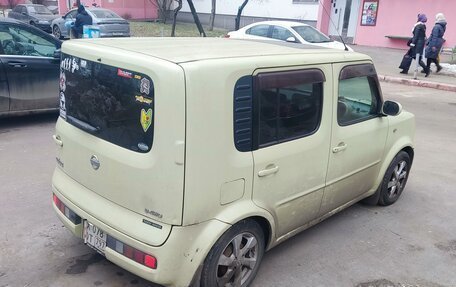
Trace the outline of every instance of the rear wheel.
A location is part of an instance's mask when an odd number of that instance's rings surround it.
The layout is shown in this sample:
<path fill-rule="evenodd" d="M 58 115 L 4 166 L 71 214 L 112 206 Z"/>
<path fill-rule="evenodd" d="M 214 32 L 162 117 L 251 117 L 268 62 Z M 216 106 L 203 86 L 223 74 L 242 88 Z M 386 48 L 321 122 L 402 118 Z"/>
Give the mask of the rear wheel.
<path fill-rule="evenodd" d="M 396 202 L 400 196 L 406 184 L 411 166 L 411 162 L 409 154 L 401 150 L 396 156 L 391 163 L 386 172 L 381 185 L 380 195 L 379 200 L 379 204 L 385 206 L 390 205 Z"/>
<path fill-rule="evenodd" d="M 212 287 L 216 286 L 221 287 L 246 287 L 251 283 L 256 275 L 264 253 L 265 243 L 264 234 L 262 229 L 258 223 L 252 220 L 243 220 L 233 226 L 221 236 L 212 248 L 205 260 L 201 275 L 201 287 Z"/>
<path fill-rule="evenodd" d="M 62 38 L 60 37 L 62 37 L 60 28 L 56 25 L 55 24 L 52 30 L 52 32 L 55 38 L 60 39 Z"/>

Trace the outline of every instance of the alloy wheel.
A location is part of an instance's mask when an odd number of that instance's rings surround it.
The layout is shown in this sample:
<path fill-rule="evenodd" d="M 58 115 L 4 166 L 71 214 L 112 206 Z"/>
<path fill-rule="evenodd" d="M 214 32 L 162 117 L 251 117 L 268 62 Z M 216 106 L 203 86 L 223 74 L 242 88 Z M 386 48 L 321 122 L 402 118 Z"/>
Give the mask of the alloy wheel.
<path fill-rule="evenodd" d="M 408 170 L 407 162 L 403 160 L 398 163 L 394 169 L 389 182 L 388 181 L 387 189 L 388 189 L 387 193 L 389 198 L 391 199 L 396 197 L 399 196 L 405 184 L 404 184 L 407 178 Z"/>

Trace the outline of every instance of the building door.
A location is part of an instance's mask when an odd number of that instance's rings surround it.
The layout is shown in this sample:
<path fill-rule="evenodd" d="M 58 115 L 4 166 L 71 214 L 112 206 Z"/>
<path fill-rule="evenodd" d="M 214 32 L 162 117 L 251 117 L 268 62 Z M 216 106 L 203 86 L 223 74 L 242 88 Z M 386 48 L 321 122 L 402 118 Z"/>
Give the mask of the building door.
<path fill-rule="evenodd" d="M 344 41 L 349 43 L 353 43 L 353 39 L 355 35 L 356 29 L 358 22 L 359 9 L 361 0 L 331 0 L 331 10 L 329 28 L 329 35 L 335 38 L 343 37 Z"/>

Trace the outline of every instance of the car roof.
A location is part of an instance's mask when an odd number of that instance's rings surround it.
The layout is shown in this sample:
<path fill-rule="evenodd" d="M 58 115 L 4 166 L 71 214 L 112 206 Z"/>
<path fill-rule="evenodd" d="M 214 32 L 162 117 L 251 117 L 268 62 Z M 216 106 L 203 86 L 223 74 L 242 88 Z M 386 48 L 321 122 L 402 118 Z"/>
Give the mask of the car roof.
<path fill-rule="evenodd" d="M 19 24 L 24 23 L 13 18 L 6 18 L 0 17 L 0 23 L 14 23 Z"/>
<path fill-rule="evenodd" d="M 327 57 L 331 55 L 330 59 L 339 59 L 346 62 L 347 58 L 366 59 L 370 59 L 369 57 L 361 54 L 333 49 L 319 47 L 314 45 L 307 45 L 275 41 L 252 40 L 221 38 L 171 37 L 152 37 L 150 38 L 106 38 L 75 40 L 68 41 L 63 44 L 63 52 L 68 51 L 77 53 L 86 48 L 99 50 L 109 48 L 119 49 L 123 52 L 134 53 L 158 58 L 172 62 L 177 64 L 187 62 L 215 59 L 222 59 L 246 57 L 254 57 L 284 55 L 308 55 L 310 60 L 315 60 L 316 55 L 323 55 L 320 61 L 325 62 Z"/>
<path fill-rule="evenodd" d="M 26 6 L 40 6 L 47 7 L 41 4 L 19 4 L 18 7 L 19 5 Z"/>
<path fill-rule="evenodd" d="M 273 21 L 261 21 L 250 24 L 249 27 L 255 25 L 261 24 L 274 25 L 278 25 L 287 27 L 302 26 L 311 26 L 309 25 L 304 23 L 293 21 L 275 20 L 271 20 Z"/>

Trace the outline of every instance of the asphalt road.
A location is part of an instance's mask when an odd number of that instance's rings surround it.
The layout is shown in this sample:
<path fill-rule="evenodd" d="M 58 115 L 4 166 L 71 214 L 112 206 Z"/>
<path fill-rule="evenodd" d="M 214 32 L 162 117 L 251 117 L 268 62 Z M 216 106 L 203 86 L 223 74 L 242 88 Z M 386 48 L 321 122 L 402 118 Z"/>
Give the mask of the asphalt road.
<path fill-rule="evenodd" d="M 416 114 L 417 126 L 415 160 L 406 189 L 397 203 L 386 208 L 365 206 L 357 204 L 287 241 L 267 253 L 253 287 L 313 286 L 406 287 L 456 286 L 456 152 L 454 148 L 456 139 L 456 94 L 442 91 L 389 84 L 383 84 L 384 98 L 400 101 L 404 108 Z M 112 264 L 87 247 L 62 226 L 51 208 L 51 177 L 55 162 L 55 146 L 51 139 L 57 115 L 44 115 L 0 120 L 0 287 L 11 286 L 63 286 L 67 287 L 88 286 L 156 286 Z"/>

